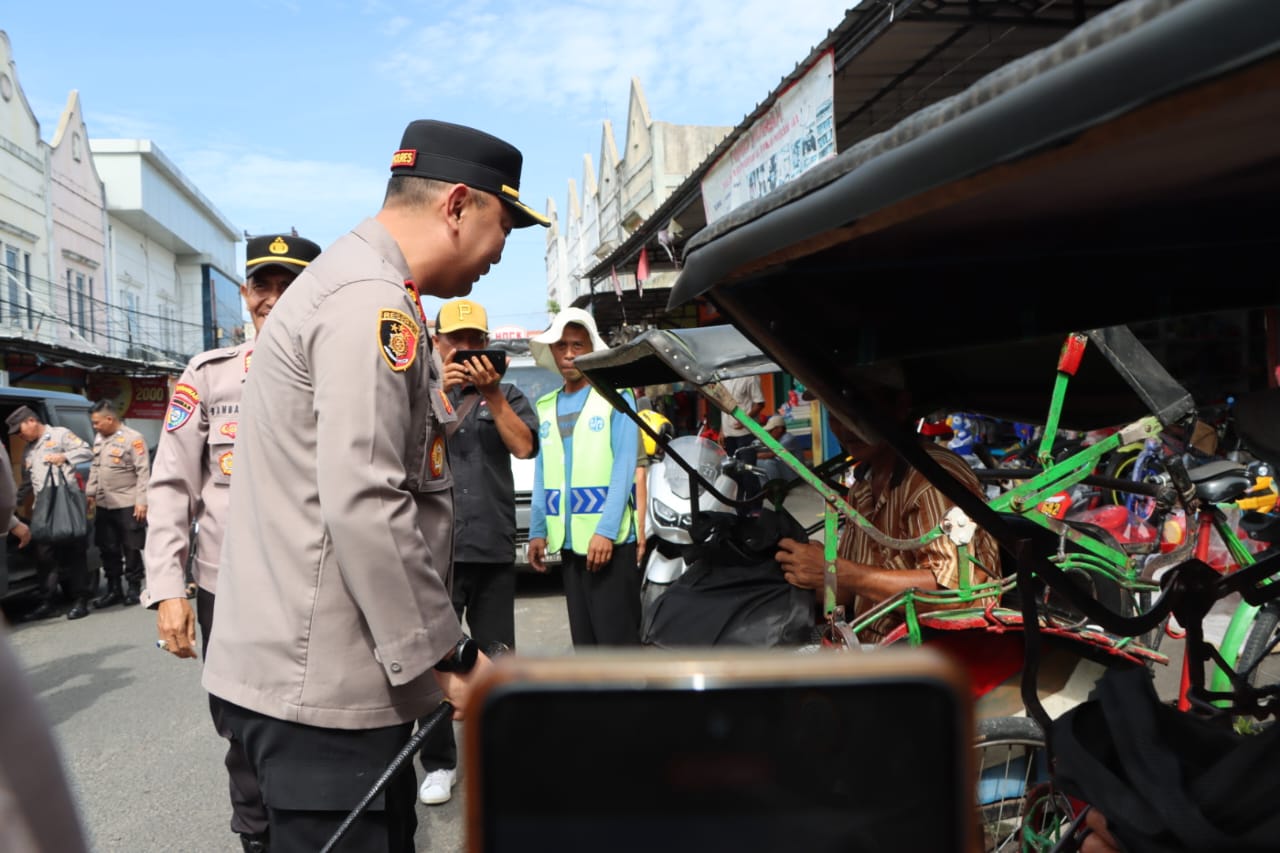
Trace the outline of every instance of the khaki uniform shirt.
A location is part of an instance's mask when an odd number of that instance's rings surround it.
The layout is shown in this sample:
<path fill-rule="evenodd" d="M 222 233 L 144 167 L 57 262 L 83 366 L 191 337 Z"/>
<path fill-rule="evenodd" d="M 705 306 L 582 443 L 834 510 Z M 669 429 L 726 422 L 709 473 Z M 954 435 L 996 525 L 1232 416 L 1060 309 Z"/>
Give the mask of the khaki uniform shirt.
<path fill-rule="evenodd" d="M 147 505 L 147 486 L 150 475 L 150 458 L 143 436 L 132 428 L 122 425 L 110 436 L 101 438 L 93 449 L 94 457 L 86 487 L 87 496 L 93 498 L 98 506 L 107 509 L 130 508 Z"/>
<path fill-rule="evenodd" d="M 60 467 L 68 483 L 78 486 L 75 467 L 85 462 L 90 462 L 93 458 L 92 448 L 68 428 L 45 425 L 43 434 L 39 440 L 27 446 L 24 456 L 24 464 L 27 480 L 36 495 L 42 490 L 49 466 L 44 460 L 47 454 L 63 453 L 67 459 Z"/>
<path fill-rule="evenodd" d="M 185 570 L 189 555 L 191 522 L 199 522 L 193 575 L 200 588 L 215 594 L 229 501 L 233 452 L 238 426 L 241 393 L 253 350 L 252 340 L 234 347 L 210 350 L 191 359 L 174 389 L 149 484 L 148 530 L 144 554 L 147 584 L 141 600 L 148 608 L 166 599 L 185 597 Z"/>
<path fill-rule="evenodd" d="M 276 719 L 329 728 L 368 729 L 413 721 L 428 712 L 441 697 L 432 669 L 463 636 L 449 593 L 453 540 L 452 484 L 442 426 L 455 420 L 442 388 L 440 359 L 431 349 L 422 314 L 406 285 L 410 270 L 393 238 L 376 220 L 367 220 L 331 246 L 302 272 L 275 306 L 258 339 L 242 399 L 228 525 L 220 569 L 216 621 L 201 680 L 209 693 Z"/>

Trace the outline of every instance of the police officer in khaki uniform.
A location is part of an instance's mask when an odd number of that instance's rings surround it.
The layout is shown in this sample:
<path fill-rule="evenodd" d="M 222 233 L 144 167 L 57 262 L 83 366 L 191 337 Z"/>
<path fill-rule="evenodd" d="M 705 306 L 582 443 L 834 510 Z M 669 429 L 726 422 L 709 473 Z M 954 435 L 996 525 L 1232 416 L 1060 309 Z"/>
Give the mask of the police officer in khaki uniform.
<path fill-rule="evenodd" d="M 211 350 L 193 357 L 176 385 L 157 452 L 149 489 L 150 518 L 145 553 L 147 583 L 143 598 L 145 606 L 157 609 L 157 629 L 162 647 L 179 658 L 194 658 L 195 628 L 197 615 L 204 655 L 211 637 L 218 569 L 228 511 L 234 443 L 238 431 L 240 400 L 254 345 L 253 339 L 237 346 Z M 301 271 L 321 253 L 318 244 L 288 233 L 251 237 L 246 246 L 246 278 L 241 290 L 256 336 L 276 302 Z M 267 850 L 267 819 L 256 777 L 249 766 L 242 747 L 221 717 L 221 703 L 210 695 L 210 706 L 216 729 L 229 741 L 226 760 L 233 813 L 231 824 L 246 851 Z M 186 600 L 185 571 L 194 546 L 194 574 L 198 587 L 195 616 Z M 198 530 L 193 544 L 190 533 L 194 522 Z"/>
<path fill-rule="evenodd" d="M 24 458 L 25 481 L 19 492 L 19 504 L 31 492 L 38 496 L 44 485 L 50 467 L 59 468 L 70 487 L 79 492 L 80 487 L 76 478 L 75 466 L 93 460 L 92 448 L 70 429 L 44 424 L 32 408 L 20 405 L 6 419 L 10 435 L 19 434 L 27 443 Z M 67 614 L 67 619 L 79 619 L 89 614 L 88 597 L 90 593 L 86 551 L 87 542 L 82 538 L 74 542 L 54 544 L 40 541 L 35 544 L 38 570 L 38 586 L 43 602 L 25 616 L 25 620 L 46 618 L 57 613 L 56 599 L 59 577 L 66 580 L 75 602 Z"/>
<path fill-rule="evenodd" d="M 93 448 L 94 457 L 86 488 L 89 509 L 95 512 L 94 525 L 95 539 L 101 553 L 107 582 L 107 592 L 92 602 L 94 608 L 102 608 L 115 604 L 138 605 L 143 576 L 141 549 L 145 540 L 147 505 L 146 493 L 150 472 L 150 458 L 143 436 L 137 431 L 121 423 L 114 405 L 108 400 L 99 400 L 91 409 L 91 422 L 100 439 Z M 122 574 L 127 583 L 127 592 L 122 592 Z"/>
<path fill-rule="evenodd" d="M 501 140 L 471 128 L 429 120 L 410 123 L 393 158 L 382 210 L 334 243 L 300 275 L 277 306 L 259 339 L 242 401 L 228 533 L 220 568 L 217 625 L 203 673 L 204 686 L 228 703 L 227 715 L 263 785 L 273 852 L 319 850 L 408 740 L 414 722 L 445 696 L 463 719 L 474 683 L 490 663 L 459 625 L 448 590 L 453 539 L 452 483 L 443 428 L 455 418 L 442 386 L 442 365 L 430 345 L 419 294 L 448 298 L 467 295 L 475 282 L 499 261 L 510 229 L 549 222 L 519 201 L 520 151 Z M 401 772 L 344 837 L 343 850 L 412 852 L 416 824 L 414 775 Z"/>

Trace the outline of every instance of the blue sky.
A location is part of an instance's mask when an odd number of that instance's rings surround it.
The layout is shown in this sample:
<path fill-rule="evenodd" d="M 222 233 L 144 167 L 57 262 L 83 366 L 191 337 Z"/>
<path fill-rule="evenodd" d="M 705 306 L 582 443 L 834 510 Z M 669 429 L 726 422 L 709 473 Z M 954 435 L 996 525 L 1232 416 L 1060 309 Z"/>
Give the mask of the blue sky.
<path fill-rule="evenodd" d="M 655 122 L 737 126 L 858 0 L 809 0 L 786 4 L 770 0 L 659 0 L 629 5 L 585 0 L 543 3 L 350 0 L 234 0 L 216 3 L 108 3 L 75 0 L 53 4 L 9 2 L 0 14 L 0 26 L 10 37 L 20 83 L 49 142 L 71 89 L 79 90 L 91 138 L 150 138 L 238 229 L 256 233 L 293 228 L 325 246 L 379 207 L 389 162 L 407 122 L 419 118 L 436 118 L 475 126 L 509 140 L 525 153 L 521 197 L 541 211 L 550 197 L 564 215 L 570 178 L 581 188 L 584 154 L 599 168 L 602 122 L 612 120 L 618 149 L 623 149 L 630 79 L 639 78 Z M 545 230 L 514 231 L 501 262 L 471 294 L 490 309 L 491 325 L 545 326 Z"/>

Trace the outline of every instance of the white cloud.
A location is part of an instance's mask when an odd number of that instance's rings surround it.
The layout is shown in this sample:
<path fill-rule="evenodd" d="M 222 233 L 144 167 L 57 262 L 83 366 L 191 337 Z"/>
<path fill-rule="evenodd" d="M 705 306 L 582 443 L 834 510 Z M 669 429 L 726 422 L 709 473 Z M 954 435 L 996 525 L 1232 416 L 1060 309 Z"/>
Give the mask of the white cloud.
<path fill-rule="evenodd" d="M 91 137 L 98 138 L 151 139 L 163 147 L 163 140 L 173 135 L 173 130 L 158 122 L 135 114 L 106 112 L 94 109 L 85 104 L 85 118 L 86 126 Z"/>
<path fill-rule="evenodd" d="M 829 1 L 782 4 L 772 0 L 741 0 L 732 4 L 662 0 L 628 6 L 592 0 L 577 0 L 543 7 L 527 6 L 499 9 L 492 3 L 477 3 L 442 14 L 434 8 L 432 22 L 419 25 L 381 67 L 383 72 L 404 82 L 407 97 L 430 100 L 432 92 L 469 95 L 508 109 L 536 106 L 554 109 L 568 120 L 592 118 L 624 99 L 632 77 L 639 78 L 660 119 L 683 104 L 716 103 L 724 113 L 717 120 L 736 122 L 759 102 L 843 18 L 846 2 Z M 683 122 L 699 121 L 696 116 L 670 119 Z"/>
<path fill-rule="evenodd" d="M 296 227 L 300 234 L 324 245 L 354 226 L 361 217 L 377 212 L 386 180 L 385 171 L 367 166 L 283 156 L 257 148 L 227 146 L 185 149 L 174 154 L 181 170 L 237 228 L 256 233 Z"/>
<path fill-rule="evenodd" d="M 382 26 L 382 33 L 389 37 L 397 37 L 402 34 L 405 30 L 412 26 L 413 22 L 410 18 L 403 16 L 395 16 L 388 19 Z"/>

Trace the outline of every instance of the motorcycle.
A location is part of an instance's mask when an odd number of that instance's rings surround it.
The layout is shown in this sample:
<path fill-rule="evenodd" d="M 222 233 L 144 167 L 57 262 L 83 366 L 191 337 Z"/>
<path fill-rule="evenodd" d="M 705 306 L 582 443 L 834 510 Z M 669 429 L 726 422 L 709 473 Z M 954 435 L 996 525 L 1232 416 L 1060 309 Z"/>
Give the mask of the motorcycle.
<path fill-rule="evenodd" d="M 738 485 L 723 469 L 729 457 L 720 445 L 702 436 L 681 436 L 670 441 L 662 457 L 649 466 L 647 475 L 648 503 L 645 528 L 646 546 L 641 594 L 642 598 L 642 614 L 648 614 L 655 602 L 689 567 L 685 551 L 694 544 L 690 533 L 693 517 L 690 479 L 671 454 L 676 454 L 692 465 L 722 494 L 736 500 Z M 734 508 L 709 491 L 699 490 L 698 509 L 703 512 L 734 513 Z"/>
<path fill-rule="evenodd" d="M 719 445 L 699 436 L 685 436 L 668 441 L 663 457 L 650 467 L 648 478 L 647 549 L 642 588 L 641 642 L 646 645 L 672 647 L 720 645 L 766 647 L 803 645 L 813 640 L 813 595 L 787 584 L 774 559 L 779 538 L 806 539 L 807 531 L 782 508 L 739 514 L 737 477 L 747 473 L 762 479 L 765 472 L 727 454 Z"/>

